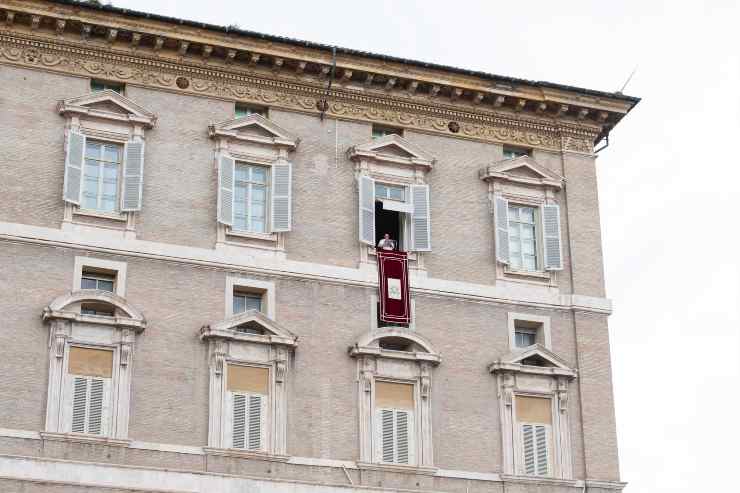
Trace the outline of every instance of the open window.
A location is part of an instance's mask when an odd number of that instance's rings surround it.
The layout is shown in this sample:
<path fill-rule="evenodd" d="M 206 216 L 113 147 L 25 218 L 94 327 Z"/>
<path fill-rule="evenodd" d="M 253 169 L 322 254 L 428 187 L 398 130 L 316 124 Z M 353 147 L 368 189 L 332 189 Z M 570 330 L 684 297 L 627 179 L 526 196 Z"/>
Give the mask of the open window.
<path fill-rule="evenodd" d="M 78 222 L 109 227 L 119 225 L 127 232 L 134 234 L 134 212 L 141 210 L 143 202 L 145 131 L 155 125 L 156 117 L 149 111 L 122 95 L 115 89 L 93 82 L 93 92 L 80 97 L 61 101 L 58 106 L 58 112 L 66 118 L 66 153 L 63 198 L 66 204 L 64 224 Z"/>
<path fill-rule="evenodd" d="M 125 299 L 107 290 L 95 289 L 81 289 L 58 297 L 45 308 L 42 319 L 50 326 L 49 349 L 49 379 L 45 431 L 41 434 L 48 439 L 68 439 L 97 442 L 119 445 L 127 445 L 133 352 L 136 336 L 145 330 L 146 324 L 143 315 L 127 303 Z"/>
<path fill-rule="evenodd" d="M 400 136 L 392 133 L 374 139 L 368 143 L 352 147 L 348 152 L 350 157 L 356 164 L 356 173 L 358 181 L 359 227 L 359 240 L 364 246 L 361 250 L 361 262 L 369 262 L 379 244 L 387 232 L 395 249 L 412 252 L 409 258 L 416 261 L 415 268 L 422 268 L 423 264 L 419 253 L 431 250 L 430 190 L 425 177 L 431 169 L 435 160 L 431 155 Z"/>
<path fill-rule="evenodd" d="M 372 331 L 350 348 L 349 354 L 357 359 L 359 379 L 360 468 L 374 468 L 382 466 L 411 467 L 423 471 L 433 471 L 431 420 L 431 375 L 433 367 L 440 363 L 441 358 L 429 341 L 418 334 L 406 330 L 387 327 Z"/>
<path fill-rule="evenodd" d="M 283 233 L 290 231 L 292 226 L 292 165 L 288 159 L 289 152 L 295 150 L 300 139 L 255 111 L 247 115 L 209 126 L 209 135 L 216 142 L 215 163 L 218 174 L 217 214 L 218 230 L 217 247 L 231 245 L 259 248 L 262 252 L 266 249 L 280 250 L 284 248 Z"/>
<path fill-rule="evenodd" d="M 568 383 L 576 378 L 576 371 L 567 365 L 564 361 L 540 344 L 535 344 L 506 355 L 489 365 L 489 371 L 496 376 L 501 416 L 504 474 L 571 479 L 573 473 L 569 424 Z"/>
<path fill-rule="evenodd" d="M 495 247 L 498 279 L 519 280 L 556 285 L 556 272 L 563 269 L 560 211 L 558 193 L 562 188 L 564 180 L 560 175 L 540 165 L 529 155 L 524 154 L 487 166 L 480 171 L 480 177 L 489 183 L 489 197 L 492 203 L 493 219 L 495 230 Z"/>
<path fill-rule="evenodd" d="M 287 382 L 290 357 L 297 344 L 297 337 L 257 310 L 248 310 L 234 315 L 220 322 L 203 327 L 200 331 L 200 339 L 208 343 L 210 363 L 209 432 L 207 453 L 220 455 L 269 456 L 274 460 L 286 460 L 287 406 Z"/>

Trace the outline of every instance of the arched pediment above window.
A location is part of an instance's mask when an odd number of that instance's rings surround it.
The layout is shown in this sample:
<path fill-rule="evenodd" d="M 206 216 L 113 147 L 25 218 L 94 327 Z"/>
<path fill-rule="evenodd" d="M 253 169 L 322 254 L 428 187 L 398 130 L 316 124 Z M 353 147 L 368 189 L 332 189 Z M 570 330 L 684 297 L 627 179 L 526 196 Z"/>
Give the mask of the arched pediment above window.
<path fill-rule="evenodd" d="M 375 161 L 380 163 L 397 164 L 424 168 L 426 171 L 432 168 L 436 160 L 432 155 L 421 148 L 396 134 L 391 134 L 369 141 L 369 142 L 351 147 L 348 151 L 349 158 L 355 161 Z"/>
<path fill-rule="evenodd" d="M 393 359 L 424 361 L 437 365 L 441 362 L 441 357 L 429 340 L 417 333 L 394 327 L 384 327 L 366 334 L 355 343 L 349 350 L 349 354 L 354 357 L 361 356 L 376 356 Z"/>
<path fill-rule="evenodd" d="M 67 320 L 75 322 L 92 323 L 103 325 L 111 325 L 119 327 L 132 329 L 136 332 L 142 332 L 146 327 L 146 321 L 142 313 L 123 298 L 111 292 L 100 290 L 89 290 L 85 289 L 67 293 L 56 298 L 44 309 L 43 320 Z M 103 316 L 81 313 L 80 308 L 86 304 L 111 308 L 112 316 Z"/>
<path fill-rule="evenodd" d="M 101 91 L 96 91 L 78 97 L 60 101 L 57 108 L 59 113 L 66 116 L 75 115 L 85 117 L 109 120 L 126 123 L 141 125 L 145 128 L 151 128 L 155 125 L 157 118 L 153 113 L 117 92 L 108 89 Z"/>
<path fill-rule="evenodd" d="M 216 338 L 262 344 L 297 347 L 297 336 L 257 310 L 249 310 L 216 323 L 202 327 L 200 331 L 200 339 Z"/>

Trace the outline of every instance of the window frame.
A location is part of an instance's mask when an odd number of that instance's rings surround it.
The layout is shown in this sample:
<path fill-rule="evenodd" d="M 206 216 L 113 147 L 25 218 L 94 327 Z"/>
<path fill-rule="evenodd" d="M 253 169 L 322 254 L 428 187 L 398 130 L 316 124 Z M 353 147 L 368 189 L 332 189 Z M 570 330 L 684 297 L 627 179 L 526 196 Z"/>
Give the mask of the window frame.
<path fill-rule="evenodd" d="M 235 102 L 233 114 L 235 119 L 240 118 L 244 118 L 252 115 L 253 114 L 257 114 L 269 119 L 269 107 L 265 106 L 260 106 L 256 105 L 246 104 Z"/>
<path fill-rule="evenodd" d="M 532 148 L 525 148 L 506 146 L 502 146 L 502 155 L 504 160 L 516 159 L 516 158 L 524 156 L 532 156 Z"/>
<path fill-rule="evenodd" d="M 247 168 L 251 179 L 252 168 L 261 168 L 265 170 L 265 183 L 258 183 L 251 180 L 239 180 L 247 184 L 247 197 L 245 201 L 245 212 L 247 223 L 247 229 L 243 229 L 237 228 L 235 224 L 230 225 L 230 231 L 239 234 L 246 234 L 267 235 L 271 234 L 269 225 L 271 214 L 271 205 L 272 167 L 267 165 L 255 163 L 250 161 L 235 159 L 234 182 L 234 192 L 232 198 L 232 206 L 235 211 L 237 202 L 236 194 L 237 184 L 236 171 L 238 167 Z M 255 185 L 259 185 L 264 186 L 265 194 L 263 223 L 264 227 L 264 231 L 256 231 L 251 228 L 252 216 L 250 212 L 252 206 L 251 201 L 252 190 Z M 236 217 L 236 212 L 234 213 L 234 220 Z"/>
<path fill-rule="evenodd" d="M 226 448 L 249 453 L 258 453 L 265 454 L 270 453 L 272 437 L 273 407 L 272 399 L 274 390 L 274 369 L 272 364 L 261 364 L 251 361 L 231 358 L 227 358 L 224 363 L 223 390 L 223 407 L 226 411 L 223 416 L 222 442 Z M 233 396 L 237 394 L 247 396 L 257 395 L 261 397 L 260 444 L 260 449 L 240 448 L 234 447 L 233 424 Z M 260 394 L 252 392 L 233 392 L 227 389 L 229 366 L 237 366 L 268 369 L 268 387 L 267 394 Z"/>
<path fill-rule="evenodd" d="M 383 376 L 377 376 L 373 379 L 372 388 L 372 411 L 373 449 L 372 456 L 375 462 L 379 464 L 395 466 L 406 466 L 417 467 L 417 453 L 416 449 L 418 428 L 416 418 L 419 414 L 419 393 L 418 389 L 419 379 L 402 379 Z M 400 462 L 396 461 L 388 462 L 383 459 L 383 446 L 382 437 L 383 435 L 381 413 L 384 410 L 393 411 L 394 428 L 393 426 L 394 435 L 393 454 L 395 459 L 398 454 L 397 448 L 398 444 L 395 438 L 396 430 L 396 416 L 398 412 L 407 412 L 410 416 L 408 427 L 409 440 L 408 441 L 408 462 Z M 380 382 L 399 384 L 412 386 L 413 404 L 413 409 L 385 407 L 379 407 L 376 403 L 376 385 Z"/>
<path fill-rule="evenodd" d="M 126 84 L 121 82 L 109 81 L 104 80 L 100 79 L 92 78 L 90 80 L 90 92 L 98 92 L 106 90 L 110 90 L 115 92 L 121 95 L 125 95 Z M 97 89 L 95 85 L 99 86 Z"/>
<path fill-rule="evenodd" d="M 404 137 L 404 129 L 400 127 L 396 127 L 380 125 L 372 124 L 371 129 L 371 137 L 374 139 L 382 138 L 388 135 L 396 135 L 400 137 Z"/>
<path fill-rule="evenodd" d="M 227 275 L 225 281 L 225 317 L 228 318 L 239 314 L 233 311 L 234 295 L 235 292 L 243 292 L 261 296 L 261 312 L 274 321 L 276 315 L 275 284 L 273 281 L 269 281 L 238 276 L 231 275 Z"/>
<path fill-rule="evenodd" d="M 120 208 L 122 176 L 122 170 L 124 162 L 125 149 L 126 145 L 116 141 L 96 138 L 86 138 L 84 160 L 82 172 L 83 176 L 83 185 L 81 193 L 82 200 L 79 206 L 80 211 L 88 212 L 98 214 L 106 214 L 115 215 L 121 213 Z M 105 147 L 117 147 L 119 155 L 119 160 L 115 162 L 116 168 L 115 172 L 116 180 L 114 204 L 114 208 L 110 210 L 103 209 L 101 206 L 103 199 L 103 191 L 105 184 L 105 180 L 104 173 L 106 165 L 113 163 L 112 161 L 107 161 L 103 159 Z M 89 168 L 88 159 L 95 161 L 98 169 L 97 181 L 95 194 L 96 194 L 96 208 L 88 208 L 84 204 L 86 176 L 86 172 Z M 91 143 L 100 145 L 100 150 L 101 158 L 89 158 L 87 153 Z"/>
<path fill-rule="evenodd" d="M 517 322 L 522 323 L 536 325 L 539 327 L 522 327 L 528 330 L 536 331 L 535 339 L 541 341 L 540 344 L 548 350 L 552 350 L 551 331 L 551 318 L 548 316 L 532 314 L 512 312 L 508 312 L 507 317 L 507 322 L 509 345 L 510 351 L 520 351 L 527 348 L 517 346 L 516 342 Z"/>
<path fill-rule="evenodd" d="M 116 261 L 83 256 L 76 256 L 74 264 L 72 291 L 77 291 L 82 289 L 81 282 L 83 275 L 86 270 L 93 272 L 97 270 L 114 276 L 114 289 L 112 292 L 121 297 L 125 297 L 126 289 L 126 276 L 127 266 L 126 262 Z"/>
<path fill-rule="evenodd" d="M 509 269 L 514 272 L 535 273 L 544 273 L 543 260 L 544 252 L 542 248 L 543 243 L 542 236 L 541 207 L 530 204 L 521 204 L 517 202 L 509 202 L 508 207 L 509 255 Z M 525 225 L 530 225 L 534 228 L 534 232 L 532 240 L 534 241 L 534 258 L 535 264 L 534 269 L 529 269 L 524 266 L 524 255 L 522 245 L 522 230 Z M 511 260 L 513 255 L 511 251 L 512 223 L 516 223 L 518 226 L 519 253 L 520 267 L 511 267 Z M 510 215 L 512 208 L 518 209 L 518 215 L 521 216 L 521 209 L 531 209 L 533 214 L 533 223 L 528 223 L 524 222 L 520 219 L 512 220 Z"/>

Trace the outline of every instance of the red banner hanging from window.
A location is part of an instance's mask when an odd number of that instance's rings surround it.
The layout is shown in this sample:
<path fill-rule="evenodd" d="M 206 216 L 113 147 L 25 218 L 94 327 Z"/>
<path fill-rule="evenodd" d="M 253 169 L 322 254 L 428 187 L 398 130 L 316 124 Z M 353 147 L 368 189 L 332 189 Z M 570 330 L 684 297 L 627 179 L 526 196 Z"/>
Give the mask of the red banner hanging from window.
<path fill-rule="evenodd" d="M 408 269 L 408 260 L 406 252 L 390 251 L 378 249 L 377 255 L 379 278 L 379 295 L 380 303 L 379 318 L 381 322 L 387 322 L 409 324 L 411 320 L 409 296 Z"/>

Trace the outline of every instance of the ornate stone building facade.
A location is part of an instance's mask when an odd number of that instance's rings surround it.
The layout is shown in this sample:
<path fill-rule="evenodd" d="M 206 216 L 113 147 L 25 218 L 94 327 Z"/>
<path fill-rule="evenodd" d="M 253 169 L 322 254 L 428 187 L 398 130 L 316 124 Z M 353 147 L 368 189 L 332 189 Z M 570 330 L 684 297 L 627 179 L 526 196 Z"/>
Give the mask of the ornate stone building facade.
<path fill-rule="evenodd" d="M 594 148 L 639 100 L 628 96 L 460 70 L 66 0 L 0 0 L 0 184 L 0 312 L 6 337 L 0 353 L 0 490 L 26 492 L 194 492 L 279 491 L 354 492 L 362 490 L 603 492 L 621 490 L 612 397 L 607 319 L 612 307 L 604 292 Z M 389 326 L 379 320 L 376 245 L 385 232 L 408 254 L 411 322 Z"/>

